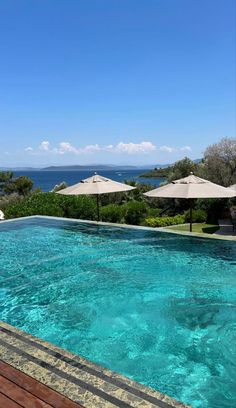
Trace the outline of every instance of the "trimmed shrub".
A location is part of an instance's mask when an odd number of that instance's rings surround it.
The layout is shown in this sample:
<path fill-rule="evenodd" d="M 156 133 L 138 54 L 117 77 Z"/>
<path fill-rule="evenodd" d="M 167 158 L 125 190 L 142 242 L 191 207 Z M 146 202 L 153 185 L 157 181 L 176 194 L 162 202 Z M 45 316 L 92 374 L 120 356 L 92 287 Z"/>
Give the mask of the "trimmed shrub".
<path fill-rule="evenodd" d="M 150 218 L 146 218 L 144 222 L 144 225 L 151 227 L 164 227 L 173 225 L 182 224 L 185 222 L 185 218 L 184 215 L 177 215 L 170 217 L 172 216 Z"/>

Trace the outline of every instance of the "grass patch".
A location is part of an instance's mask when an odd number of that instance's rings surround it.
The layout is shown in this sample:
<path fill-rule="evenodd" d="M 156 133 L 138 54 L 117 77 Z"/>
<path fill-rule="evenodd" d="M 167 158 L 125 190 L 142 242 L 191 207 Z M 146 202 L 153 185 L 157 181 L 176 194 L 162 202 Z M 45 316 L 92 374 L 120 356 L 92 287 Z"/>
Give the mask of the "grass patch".
<path fill-rule="evenodd" d="M 219 225 L 213 224 L 199 223 L 197 224 L 193 224 L 192 228 L 193 232 L 200 233 L 205 233 L 212 234 L 216 232 L 219 228 Z M 177 225 L 170 228 L 169 226 L 168 228 L 180 231 L 189 231 L 189 224 L 184 224 L 186 225 Z"/>

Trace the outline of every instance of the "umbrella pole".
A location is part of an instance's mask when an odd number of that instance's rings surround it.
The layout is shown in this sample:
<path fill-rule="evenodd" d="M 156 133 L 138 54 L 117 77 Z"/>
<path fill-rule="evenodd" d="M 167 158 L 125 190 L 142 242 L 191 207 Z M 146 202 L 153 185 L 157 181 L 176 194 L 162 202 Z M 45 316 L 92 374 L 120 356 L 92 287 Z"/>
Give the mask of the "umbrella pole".
<path fill-rule="evenodd" d="M 192 232 L 192 214 L 193 204 L 193 200 L 192 199 L 188 200 L 190 201 L 190 232 Z"/>
<path fill-rule="evenodd" d="M 97 193 L 96 197 L 97 201 L 97 221 L 101 220 L 100 219 L 99 203 L 99 196 Z"/>

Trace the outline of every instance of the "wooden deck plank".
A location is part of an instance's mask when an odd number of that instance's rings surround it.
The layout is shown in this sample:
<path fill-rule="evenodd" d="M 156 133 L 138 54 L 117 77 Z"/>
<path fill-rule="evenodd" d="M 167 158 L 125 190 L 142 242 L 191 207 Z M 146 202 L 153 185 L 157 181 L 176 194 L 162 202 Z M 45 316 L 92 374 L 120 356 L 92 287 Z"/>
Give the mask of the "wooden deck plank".
<path fill-rule="evenodd" d="M 71 400 L 48 387 L 29 376 L 18 370 L 6 363 L 0 360 L 0 372 L 1 376 L 13 383 L 14 385 L 19 387 L 26 392 L 38 399 L 42 401 L 45 404 L 40 406 L 44 408 L 48 407 L 61 408 L 83 408 L 81 405 Z M 26 406 L 32 408 L 34 407 L 34 406 L 33 404 Z M 6 406 L 0 403 L 0 407 L 4 407 Z"/>
<path fill-rule="evenodd" d="M 0 375 L 0 392 L 12 400 L 21 405 L 25 408 L 54 408 L 50 405 L 39 399 L 33 395 L 17 385 L 4 377 Z"/>
<path fill-rule="evenodd" d="M 22 408 L 22 406 L 13 401 L 4 395 L 0 393 L 0 407 L 3 408 Z"/>

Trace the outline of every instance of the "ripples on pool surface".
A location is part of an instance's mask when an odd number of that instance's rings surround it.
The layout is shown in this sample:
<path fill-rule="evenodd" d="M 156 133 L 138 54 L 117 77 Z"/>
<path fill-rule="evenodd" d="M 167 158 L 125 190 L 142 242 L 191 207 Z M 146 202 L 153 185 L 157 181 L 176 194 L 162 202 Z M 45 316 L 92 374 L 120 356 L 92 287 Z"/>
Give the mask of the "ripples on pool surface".
<path fill-rule="evenodd" d="M 27 221 L 19 221 L 0 224 L 0 318 L 28 332 L 112 369 L 196 407 L 207 408 L 232 408 L 236 406 L 236 242 L 192 238 L 166 233 L 144 230 L 108 227 L 65 221 L 35 218 Z"/>

